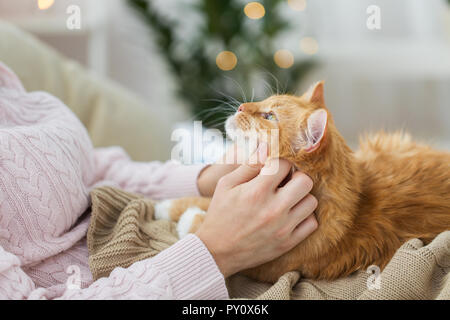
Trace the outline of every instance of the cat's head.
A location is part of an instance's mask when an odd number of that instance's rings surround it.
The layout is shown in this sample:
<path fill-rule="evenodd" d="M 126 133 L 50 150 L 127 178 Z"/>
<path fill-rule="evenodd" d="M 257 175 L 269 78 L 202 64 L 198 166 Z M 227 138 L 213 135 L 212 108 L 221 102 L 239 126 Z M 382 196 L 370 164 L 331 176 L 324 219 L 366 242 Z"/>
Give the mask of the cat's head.
<path fill-rule="evenodd" d="M 327 127 L 329 126 L 330 116 L 324 102 L 324 85 L 322 81 L 312 85 L 306 93 L 301 96 L 281 95 L 274 95 L 262 101 L 256 102 L 245 103 L 241 105 L 236 113 L 227 120 L 225 127 L 228 135 L 233 139 L 241 135 L 245 135 L 256 132 L 258 136 L 259 141 L 265 141 L 271 144 L 267 139 L 267 132 L 273 136 L 270 132 L 277 132 L 278 138 L 277 156 L 290 159 L 305 155 L 311 154 L 319 150 L 324 143 L 327 132 Z"/>

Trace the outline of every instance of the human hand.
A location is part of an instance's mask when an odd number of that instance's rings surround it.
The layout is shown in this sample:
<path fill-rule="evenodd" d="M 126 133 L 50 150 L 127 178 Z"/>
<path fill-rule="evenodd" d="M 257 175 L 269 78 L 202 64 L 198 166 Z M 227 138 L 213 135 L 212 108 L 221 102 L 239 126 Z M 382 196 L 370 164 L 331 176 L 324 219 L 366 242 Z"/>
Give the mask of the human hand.
<path fill-rule="evenodd" d="M 206 167 L 201 171 L 197 180 L 197 184 L 200 194 L 205 197 L 212 197 L 214 193 L 215 189 L 220 178 L 238 168 L 240 163 L 241 165 L 244 159 L 242 155 L 243 151 L 238 151 L 237 145 L 233 144 L 227 151 L 222 158 L 215 163 L 211 165 Z"/>
<path fill-rule="evenodd" d="M 262 164 L 267 156 L 267 144 L 262 143 L 252 158 L 259 155 L 262 161 L 256 163 L 250 159 L 249 164 L 243 165 L 220 179 L 204 221 L 196 233 L 210 251 L 223 275 L 227 277 L 239 271 L 259 265 L 274 259 L 293 248 L 317 228 L 317 222 L 312 212 L 317 208 L 317 200 L 310 194 L 313 184 L 312 180 L 306 175 L 300 172 L 295 172 L 292 177 L 284 186 L 279 188 L 280 184 L 290 172 L 291 165 L 287 160 L 271 159 L 263 166 Z M 278 161 L 278 170 L 270 175 L 265 174 L 263 169 L 274 165 L 274 161 Z"/>

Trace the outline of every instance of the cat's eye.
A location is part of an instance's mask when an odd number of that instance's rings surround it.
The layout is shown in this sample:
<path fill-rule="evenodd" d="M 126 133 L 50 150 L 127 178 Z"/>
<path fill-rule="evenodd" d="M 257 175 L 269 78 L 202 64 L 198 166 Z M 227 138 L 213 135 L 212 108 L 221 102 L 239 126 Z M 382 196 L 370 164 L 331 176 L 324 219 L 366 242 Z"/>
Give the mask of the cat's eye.
<path fill-rule="evenodd" d="M 264 119 L 274 121 L 272 120 L 277 120 L 277 119 L 274 113 L 272 112 L 263 112 L 265 113 L 261 113 L 261 115 Z"/>

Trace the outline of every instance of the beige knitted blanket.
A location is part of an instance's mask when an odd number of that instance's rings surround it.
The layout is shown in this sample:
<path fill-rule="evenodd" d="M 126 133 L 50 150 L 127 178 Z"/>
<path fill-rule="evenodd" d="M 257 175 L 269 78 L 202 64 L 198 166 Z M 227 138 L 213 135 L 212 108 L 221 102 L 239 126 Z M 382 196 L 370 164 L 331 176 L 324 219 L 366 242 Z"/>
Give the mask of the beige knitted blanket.
<path fill-rule="evenodd" d="M 270 299 L 432 299 L 450 299 L 450 231 L 439 234 L 430 245 L 424 246 L 419 239 L 411 239 L 401 247 L 384 270 L 378 274 L 375 267 L 372 272 L 360 271 L 348 277 L 330 282 L 301 279 L 297 272 L 290 272 L 284 275 L 274 285 L 257 282 L 240 275 L 236 275 L 226 280 L 231 298 Z M 177 241 L 175 223 L 161 220 L 157 221 L 153 220 L 153 201 L 108 186 L 92 190 L 92 216 L 87 237 L 89 252 L 89 265 L 95 279 L 106 276 L 116 267 L 127 267 L 137 261 L 154 256 Z"/>

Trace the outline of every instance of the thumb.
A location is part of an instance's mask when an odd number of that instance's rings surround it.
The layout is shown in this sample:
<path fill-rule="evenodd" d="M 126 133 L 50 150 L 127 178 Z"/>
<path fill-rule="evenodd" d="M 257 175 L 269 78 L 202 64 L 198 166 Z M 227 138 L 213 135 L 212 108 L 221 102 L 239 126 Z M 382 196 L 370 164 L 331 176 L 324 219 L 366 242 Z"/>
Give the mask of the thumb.
<path fill-rule="evenodd" d="M 266 142 L 261 142 L 258 147 L 255 151 L 249 158 L 246 163 L 240 166 L 236 169 L 224 177 L 224 183 L 228 188 L 232 188 L 238 185 L 242 184 L 251 180 L 257 176 L 261 170 L 267 158 L 268 154 L 268 146 Z"/>

